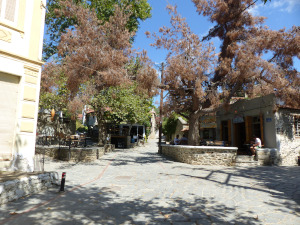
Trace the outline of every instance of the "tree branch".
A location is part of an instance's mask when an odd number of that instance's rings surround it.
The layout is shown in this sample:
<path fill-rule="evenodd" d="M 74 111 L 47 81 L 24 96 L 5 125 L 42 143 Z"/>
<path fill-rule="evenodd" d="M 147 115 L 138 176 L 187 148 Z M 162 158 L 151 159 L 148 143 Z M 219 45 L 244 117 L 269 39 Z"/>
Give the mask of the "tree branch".
<path fill-rule="evenodd" d="M 215 25 L 214 27 L 210 29 L 209 34 L 203 37 L 201 41 L 210 40 L 211 37 L 210 36 L 216 32 L 220 29 L 221 29 L 222 26 L 220 25 Z M 228 23 L 233 21 L 236 17 L 240 15 L 245 11 L 255 4 L 258 0 L 255 0 L 255 1 L 242 10 L 232 17 L 232 19 L 228 21 L 224 24 L 226 27 L 227 23 Z"/>

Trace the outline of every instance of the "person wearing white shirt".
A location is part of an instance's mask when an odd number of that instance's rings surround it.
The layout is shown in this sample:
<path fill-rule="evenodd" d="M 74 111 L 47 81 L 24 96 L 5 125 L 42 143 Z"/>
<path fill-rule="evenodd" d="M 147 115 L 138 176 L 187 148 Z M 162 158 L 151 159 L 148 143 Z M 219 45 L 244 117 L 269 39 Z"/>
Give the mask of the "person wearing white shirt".
<path fill-rule="evenodd" d="M 253 142 L 253 144 L 250 148 L 252 155 L 253 156 L 255 156 L 257 149 L 261 148 L 262 146 L 262 144 L 260 138 L 258 138 L 258 137 L 254 135 L 253 138 L 252 144 Z"/>

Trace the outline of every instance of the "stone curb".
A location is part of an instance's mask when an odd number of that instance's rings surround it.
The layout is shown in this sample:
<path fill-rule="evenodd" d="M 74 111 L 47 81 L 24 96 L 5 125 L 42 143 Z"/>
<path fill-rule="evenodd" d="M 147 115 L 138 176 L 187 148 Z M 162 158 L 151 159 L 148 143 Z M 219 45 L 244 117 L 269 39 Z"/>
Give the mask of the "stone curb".
<path fill-rule="evenodd" d="M 0 205 L 8 202 L 16 200 L 25 196 L 26 196 L 37 193 L 42 190 L 52 187 L 54 185 L 59 185 L 59 180 L 58 173 L 56 172 L 46 172 L 40 174 L 28 176 L 29 177 L 23 177 L 19 179 L 12 180 L 3 182 L 0 182 Z"/>

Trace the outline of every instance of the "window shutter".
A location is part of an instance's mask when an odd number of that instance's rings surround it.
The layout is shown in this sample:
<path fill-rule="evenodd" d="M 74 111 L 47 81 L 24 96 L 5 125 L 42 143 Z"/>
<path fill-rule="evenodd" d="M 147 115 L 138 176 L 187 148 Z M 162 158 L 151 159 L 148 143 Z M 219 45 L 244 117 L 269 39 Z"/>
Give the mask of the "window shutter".
<path fill-rule="evenodd" d="M 231 137 L 231 120 L 228 120 L 228 146 L 231 146 L 231 140 L 232 142 Z"/>
<path fill-rule="evenodd" d="M 250 143 L 250 142 L 252 138 L 252 117 L 250 116 L 246 116 L 245 120 L 246 132 L 246 142 L 249 143 Z"/>
<path fill-rule="evenodd" d="M 223 141 L 223 135 L 222 130 L 223 128 L 222 123 L 221 121 L 220 128 L 220 140 Z"/>
<path fill-rule="evenodd" d="M 263 124 L 264 124 L 263 114 L 261 112 L 260 117 L 260 128 L 261 138 L 262 146 L 264 143 L 264 128 Z"/>
<path fill-rule="evenodd" d="M 10 1 L 6 1 L 5 19 L 6 19 L 13 22 L 15 21 L 15 16 L 16 4 L 16 0 L 8 0 Z"/>

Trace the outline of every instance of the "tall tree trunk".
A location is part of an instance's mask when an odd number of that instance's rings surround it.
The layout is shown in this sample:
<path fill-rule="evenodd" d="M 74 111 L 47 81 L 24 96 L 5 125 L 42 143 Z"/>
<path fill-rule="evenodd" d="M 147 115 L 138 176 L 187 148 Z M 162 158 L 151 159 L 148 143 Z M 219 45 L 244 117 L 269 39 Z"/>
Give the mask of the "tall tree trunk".
<path fill-rule="evenodd" d="M 101 112 L 97 112 L 97 113 L 96 117 L 97 115 L 98 129 L 99 132 L 98 137 L 98 146 L 104 146 L 105 142 L 106 144 L 106 139 L 107 135 L 105 122 L 103 116 Z"/>
<path fill-rule="evenodd" d="M 199 122 L 200 114 L 198 113 L 191 113 L 189 117 L 189 128 L 188 141 L 188 145 L 199 146 L 200 144 L 199 126 Z"/>

